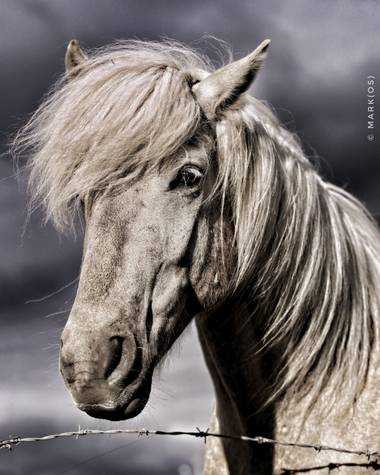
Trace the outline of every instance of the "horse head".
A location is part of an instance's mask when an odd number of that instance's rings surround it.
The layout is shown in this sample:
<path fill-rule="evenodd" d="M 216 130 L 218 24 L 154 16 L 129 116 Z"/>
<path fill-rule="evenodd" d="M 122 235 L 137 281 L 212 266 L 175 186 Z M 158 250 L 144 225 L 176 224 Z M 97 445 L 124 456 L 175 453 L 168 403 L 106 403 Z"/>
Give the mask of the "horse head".
<path fill-rule="evenodd" d="M 78 408 L 95 417 L 117 420 L 136 416 L 144 407 L 149 397 L 154 369 L 195 315 L 209 310 L 225 299 L 229 291 L 230 255 L 234 251 L 227 245 L 223 251 L 221 233 L 231 236 L 231 243 L 233 233 L 228 203 L 222 203 L 216 189 L 222 185 L 218 179 L 220 166 L 215 138 L 215 124 L 225 109 L 234 107 L 253 80 L 264 58 L 269 41 L 265 41 L 250 55 L 211 73 L 203 70 L 170 71 L 170 65 L 152 63 L 141 69 L 141 82 L 134 70 L 140 88 L 132 92 L 136 95 L 147 95 L 138 108 L 130 95 L 130 108 L 136 110 L 130 119 L 130 129 L 145 139 L 145 145 L 140 144 L 130 162 L 145 153 L 139 160 L 146 163 L 137 170 L 130 166 L 122 171 L 128 180 L 119 179 L 114 185 L 85 190 L 79 193 L 85 224 L 83 258 L 77 295 L 61 339 L 60 370 Z M 171 118 L 181 101 L 188 101 L 197 118 L 155 167 L 146 159 L 147 149 L 154 155 L 156 126 L 162 135 L 156 139 L 167 144 L 176 133 L 173 127 L 174 120 L 180 120 L 174 127 L 181 128 L 189 117 Z M 76 41 L 69 44 L 66 59 L 68 82 L 82 81 L 85 88 L 86 75 L 96 74 L 96 68 L 104 68 L 104 60 L 93 66 Z M 144 86 L 144 75 L 149 68 L 161 72 L 160 81 L 180 81 L 182 97 L 166 99 L 153 83 Z M 158 116 L 148 128 L 141 116 L 150 114 L 149 101 L 156 94 L 156 101 L 168 100 L 173 110 L 166 118 Z M 102 85 L 109 94 L 106 81 L 112 82 L 112 73 Z M 83 153 L 97 154 L 96 146 Z M 117 70 L 119 58 L 115 57 L 113 68 Z M 102 135 L 102 130 L 93 130 L 94 136 Z M 80 119 L 74 126 L 79 130 L 81 126 Z M 112 113 L 103 120 L 112 121 Z"/>

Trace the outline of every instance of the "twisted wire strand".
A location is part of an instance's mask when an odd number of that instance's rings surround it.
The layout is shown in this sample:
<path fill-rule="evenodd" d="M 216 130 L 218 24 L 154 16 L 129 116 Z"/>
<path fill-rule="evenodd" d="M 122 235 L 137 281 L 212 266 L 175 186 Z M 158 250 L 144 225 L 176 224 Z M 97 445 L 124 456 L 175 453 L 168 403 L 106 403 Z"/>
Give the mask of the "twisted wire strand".
<path fill-rule="evenodd" d="M 159 435 L 174 436 L 186 436 L 200 438 L 206 442 L 207 438 L 211 437 L 223 439 L 228 439 L 250 443 L 274 445 L 291 448 L 297 448 L 312 449 L 318 452 L 325 451 L 348 454 L 352 455 L 365 456 L 369 462 L 378 463 L 377 459 L 380 459 L 380 453 L 376 451 L 347 449 L 342 447 L 338 447 L 323 445 L 317 445 L 306 443 L 298 443 L 278 440 L 259 436 L 251 437 L 244 435 L 234 435 L 209 432 L 209 429 L 203 430 L 196 428 L 196 431 L 183 431 L 179 430 L 173 431 L 144 429 L 146 428 L 136 429 L 114 429 L 110 430 L 88 429 L 81 429 L 79 426 L 78 430 L 53 434 L 36 437 L 19 437 L 11 436 L 7 439 L 0 440 L 0 449 L 12 449 L 16 446 L 25 443 L 43 442 L 60 438 L 68 438 L 73 437 L 78 438 L 83 436 L 98 435 L 135 434 L 139 436 Z"/>

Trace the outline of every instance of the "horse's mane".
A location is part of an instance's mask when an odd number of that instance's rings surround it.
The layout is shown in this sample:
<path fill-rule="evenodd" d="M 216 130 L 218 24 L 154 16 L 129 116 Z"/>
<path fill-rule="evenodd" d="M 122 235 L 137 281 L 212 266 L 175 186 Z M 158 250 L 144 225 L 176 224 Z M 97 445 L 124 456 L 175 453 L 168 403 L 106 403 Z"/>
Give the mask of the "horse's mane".
<path fill-rule="evenodd" d="M 220 116 L 215 126 L 219 172 L 217 183 L 222 200 L 229 203 L 233 216 L 238 261 L 233 281 L 236 288 L 249 287 L 254 317 L 266 323 L 265 340 L 267 347 L 283 346 L 283 360 L 274 396 L 287 391 L 299 391 L 314 376 L 309 389 L 315 397 L 329 381 L 336 386 L 344 381 L 352 384 L 352 394 L 358 394 L 365 381 L 372 349 L 377 339 L 380 278 L 380 248 L 378 230 L 362 205 L 346 192 L 322 180 L 304 154 L 296 138 L 281 126 L 268 107 L 246 94 L 235 106 Z M 62 79 L 16 138 L 16 147 L 30 151 L 32 206 L 44 205 L 47 216 L 59 227 L 69 225 L 81 194 L 120 183 L 151 167 L 159 166 L 195 134 L 205 119 L 191 91 L 191 84 L 198 79 L 196 71 L 212 69 L 205 58 L 178 43 L 128 41 L 100 50 L 89 59 L 75 80 Z"/>
<path fill-rule="evenodd" d="M 238 258 L 235 285 L 247 288 L 253 317 L 265 327 L 263 344 L 268 350 L 277 346 L 281 355 L 270 401 L 282 394 L 297 396 L 308 394 L 308 400 L 311 406 L 328 385 L 332 394 L 341 394 L 341 384 L 350 402 L 358 397 L 366 382 L 372 350 L 378 341 L 380 298 L 380 237 L 377 225 L 361 203 L 344 190 L 323 180 L 305 156 L 296 138 L 282 127 L 266 106 L 249 98 L 245 107 L 229 114 L 217 124 L 218 157 L 222 165 L 225 193 L 231 196 Z"/>

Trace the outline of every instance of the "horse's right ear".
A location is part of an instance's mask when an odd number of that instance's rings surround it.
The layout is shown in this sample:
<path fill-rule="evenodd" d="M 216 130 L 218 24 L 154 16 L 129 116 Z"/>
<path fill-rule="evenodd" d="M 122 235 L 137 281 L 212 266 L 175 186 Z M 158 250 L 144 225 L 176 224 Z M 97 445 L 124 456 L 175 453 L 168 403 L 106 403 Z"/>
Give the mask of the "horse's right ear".
<path fill-rule="evenodd" d="M 192 90 L 208 120 L 213 120 L 221 110 L 226 109 L 234 103 L 242 93 L 248 90 L 251 84 L 254 80 L 261 66 L 265 59 L 270 41 L 268 38 L 262 42 L 251 54 L 237 61 L 231 63 L 223 67 L 212 73 L 193 86 Z"/>
<path fill-rule="evenodd" d="M 80 69 L 80 65 L 88 59 L 87 55 L 83 51 L 80 47 L 77 40 L 74 39 L 69 42 L 66 53 L 65 57 L 65 61 L 66 73 L 69 78 L 73 78 L 79 73 Z"/>

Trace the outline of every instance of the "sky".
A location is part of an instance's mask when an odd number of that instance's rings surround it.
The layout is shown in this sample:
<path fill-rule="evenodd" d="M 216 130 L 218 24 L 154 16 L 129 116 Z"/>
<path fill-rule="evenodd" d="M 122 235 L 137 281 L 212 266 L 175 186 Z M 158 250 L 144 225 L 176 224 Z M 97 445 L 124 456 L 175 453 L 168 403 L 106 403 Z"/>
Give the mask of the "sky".
<path fill-rule="evenodd" d="M 370 142 L 367 137 L 367 76 L 380 77 L 378 35 L 380 3 L 373 0 L 235 0 L 197 0 L 191 1 L 163 0 L 0 0 L 0 318 L 0 439 L 10 435 L 36 435 L 82 427 L 104 428 L 119 427 L 183 428 L 206 427 L 213 402 L 212 386 L 203 361 L 194 328 L 190 328 L 170 355 L 168 363 L 154 381 L 151 399 L 143 414 L 134 420 L 120 423 L 93 420 L 76 409 L 62 383 L 57 369 L 59 336 L 75 293 L 75 283 L 51 297 L 45 298 L 77 278 L 81 255 L 81 237 L 61 236 L 49 224 L 43 225 L 43 218 L 37 211 L 26 224 L 26 176 L 14 177 L 15 166 L 7 153 L 11 137 L 38 105 L 44 95 L 62 73 L 65 48 L 70 39 L 77 38 L 84 47 L 91 49 L 122 38 L 158 39 L 164 37 L 174 38 L 206 51 L 216 63 L 219 55 L 213 37 L 222 39 L 230 45 L 236 59 L 250 53 L 265 37 L 272 40 L 267 60 L 252 90 L 254 96 L 268 102 L 288 128 L 299 135 L 305 149 L 326 179 L 344 187 L 362 200 L 376 217 L 380 217 L 380 133 Z M 124 437 L 51 442 L 36 446 L 18 447 L 12 452 L 0 452 L 0 475 L 10 474 L 49 475 L 62 473 L 79 474 L 173 474 L 188 475 L 201 473 L 203 445 L 199 440 Z"/>

